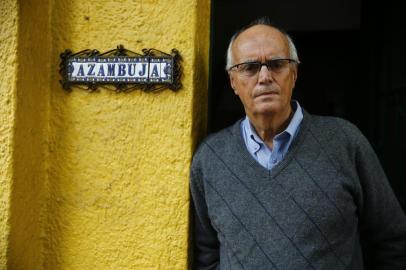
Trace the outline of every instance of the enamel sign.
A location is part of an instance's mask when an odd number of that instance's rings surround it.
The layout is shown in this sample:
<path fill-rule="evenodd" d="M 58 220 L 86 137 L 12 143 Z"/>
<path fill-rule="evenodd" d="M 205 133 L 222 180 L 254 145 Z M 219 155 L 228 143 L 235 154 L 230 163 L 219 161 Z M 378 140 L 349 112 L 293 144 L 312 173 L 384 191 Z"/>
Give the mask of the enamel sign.
<path fill-rule="evenodd" d="M 88 90 L 95 90 L 99 87 L 108 88 L 118 91 L 126 91 L 138 88 L 147 91 L 152 91 L 164 88 L 168 88 L 172 90 L 177 90 L 181 87 L 180 78 L 180 64 L 179 66 L 180 54 L 174 49 L 170 55 L 157 50 L 151 49 L 143 49 L 144 55 L 134 53 L 119 46 L 117 48 L 101 55 L 97 50 L 87 50 L 74 54 L 70 50 L 66 50 L 61 56 L 62 59 L 60 72 L 62 76 L 61 83 L 64 89 L 69 90 L 73 87 L 84 88 Z"/>

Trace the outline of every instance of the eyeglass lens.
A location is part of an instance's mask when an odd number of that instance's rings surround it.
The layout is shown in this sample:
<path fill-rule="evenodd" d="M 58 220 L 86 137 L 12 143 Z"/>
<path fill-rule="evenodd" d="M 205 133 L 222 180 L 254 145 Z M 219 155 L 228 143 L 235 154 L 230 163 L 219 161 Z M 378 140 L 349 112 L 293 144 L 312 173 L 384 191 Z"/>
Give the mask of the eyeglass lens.
<path fill-rule="evenodd" d="M 253 76 L 253 75 L 257 74 L 264 64 L 266 66 L 268 70 L 276 73 L 280 73 L 282 71 L 286 68 L 290 61 L 289 59 L 274 59 L 272 60 L 266 61 L 265 63 L 257 62 L 253 62 L 241 63 L 238 67 L 238 71 L 244 75 L 249 76 Z"/>

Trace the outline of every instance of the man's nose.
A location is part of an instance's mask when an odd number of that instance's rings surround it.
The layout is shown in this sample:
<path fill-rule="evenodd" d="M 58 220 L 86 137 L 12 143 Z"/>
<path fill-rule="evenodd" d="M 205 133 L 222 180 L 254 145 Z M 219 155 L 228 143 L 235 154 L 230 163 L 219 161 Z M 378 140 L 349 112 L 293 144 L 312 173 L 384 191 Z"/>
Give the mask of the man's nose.
<path fill-rule="evenodd" d="M 273 76 L 272 72 L 268 69 L 266 65 L 262 65 L 259 71 L 258 72 L 258 82 L 261 83 L 267 83 L 271 81 L 273 81 Z"/>

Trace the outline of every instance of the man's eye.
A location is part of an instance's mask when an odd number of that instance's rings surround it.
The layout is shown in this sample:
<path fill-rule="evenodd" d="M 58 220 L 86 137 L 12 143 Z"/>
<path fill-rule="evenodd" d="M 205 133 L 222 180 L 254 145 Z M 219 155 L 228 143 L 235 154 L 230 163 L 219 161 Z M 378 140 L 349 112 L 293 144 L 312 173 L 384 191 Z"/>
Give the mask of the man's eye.
<path fill-rule="evenodd" d="M 256 72 L 258 68 L 258 63 L 245 63 L 240 66 L 240 70 L 243 72 Z"/>
<path fill-rule="evenodd" d="M 282 70 L 286 65 L 286 61 L 281 59 L 277 60 L 272 60 L 268 62 L 268 64 L 271 70 L 277 72 Z"/>

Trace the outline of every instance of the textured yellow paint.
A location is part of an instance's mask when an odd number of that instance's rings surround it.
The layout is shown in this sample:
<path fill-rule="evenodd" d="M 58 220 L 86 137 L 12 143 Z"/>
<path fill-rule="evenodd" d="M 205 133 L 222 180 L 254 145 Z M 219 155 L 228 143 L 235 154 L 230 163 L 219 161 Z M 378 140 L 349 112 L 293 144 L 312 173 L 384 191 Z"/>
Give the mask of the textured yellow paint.
<path fill-rule="evenodd" d="M 29 1 L 19 1 L 18 39 L 17 78 L 15 121 L 13 155 L 13 180 L 11 196 L 10 229 L 8 260 L 9 269 L 42 269 L 43 243 L 43 214 L 46 195 L 45 191 L 47 176 L 46 172 L 47 152 L 47 134 L 50 80 L 50 47 L 48 13 L 48 0 L 31 0 Z"/>
<path fill-rule="evenodd" d="M 15 114 L 16 80 L 16 73 L 17 67 L 16 63 L 17 53 L 18 21 L 17 2 L 12 0 L 0 1 L 0 70 L 0 269 L 7 269 L 7 255 L 9 232 L 11 185 L 12 187 L 13 134 Z"/>
<path fill-rule="evenodd" d="M 209 31 L 204 31 L 209 28 L 210 20 L 210 1 L 197 1 L 197 10 L 198 10 L 196 27 L 197 31 L 200 31 L 198 35 L 195 35 L 195 46 L 194 66 L 196 71 L 194 74 L 194 89 L 195 89 L 193 97 L 193 115 L 192 117 L 193 121 L 192 134 L 191 138 L 193 139 L 192 144 L 192 151 L 195 149 L 196 145 L 206 133 L 207 115 L 207 91 L 205 90 L 208 86 L 209 58 L 208 60 L 209 52 L 209 39 L 210 41 Z"/>
<path fill-rule="evenodd" d="M 94 94 L 79 90 L 68 93 L 61 90 L 56 70 L 52 73 L 50 102 L 49 165 L 49 196 L 47 207 L 45 269 L 141 269 L 187 269 L 189 213 L 188 173 L 193 148 L 198 137 L 204 130 L 206 109 L 209 32 L 209 0 L 188 0 L 160 1 L 155 0 L 133 1 L 100 1 L 60 0 L 54 2 L 51 13 L 52 67 L 57 67 L 59 63 L 58 54 L 68 48 L 77 51 L 88 48 L 106 51 L 121 44 L 134 51 L 139 51 L 143 48 L 155 48 L 167 52 L 176 47 L 182 53 L 184 74 L 182 81 L 183 89 L 178 92 L 167 90 L 156 93 L 144 93 L 138 90 L 124 95 L 102 90 Z"/>
<path fill-rule="evenodd" d="M 42 269 L 46 270 L 71 269 L 187 269 L 188 255 L 189 201 L 188 172 L 193 150 L 199 137 L 205 132 L 206 119 L 209 35 L 209 0 L 141 1 L 97 1 L 65 0 L 51 1 L 33 0 L 29 1 L 3 0 L 0 4 L 0 57 L 1 61 L 0 82 L 0 269 Z M 167 90 L 156 93 L 135 92 L 120 94 L 103 90 L 93 93 L 77 90 L 67 94 L 59 85 L 59 54 L 67 48 L 77 51 L 88 48 L 104 51 L 115 47 L 121 43 L 129 49 L 140 52 L 142 48 L 156 48 L 167 52 L 176 47 L 183 56 L 183 88 L 177 92 Z"/>

